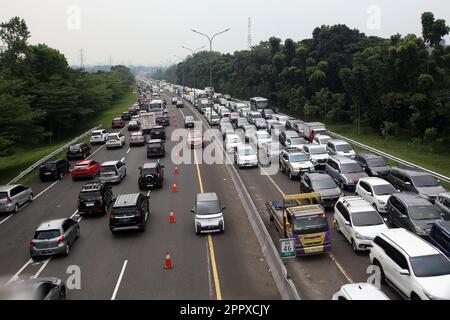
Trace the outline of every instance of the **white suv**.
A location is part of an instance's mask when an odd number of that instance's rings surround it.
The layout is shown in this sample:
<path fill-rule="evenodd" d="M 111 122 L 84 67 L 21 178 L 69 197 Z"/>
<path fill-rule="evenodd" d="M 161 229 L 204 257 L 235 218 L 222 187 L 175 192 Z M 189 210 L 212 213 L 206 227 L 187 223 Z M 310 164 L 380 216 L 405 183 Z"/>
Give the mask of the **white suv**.
<path fill-rule="evenodd" d="M 120 148 L 125 145 L 125 137 L 123 134 L 119 133 L 111 133 L 107 135 L 106 146 L 107 149 L 114 148 Z"/>
<path fill-rule="evenodd" d="M 386 205 L 390 196 L 398 191 L 394 186 L 385 180 L 380 178 L 374 177 L 368 177 L 359 179 L 355 191 L 355 195 L 361 197 L 370 203 L 378 212 L 382 213 L 386 213 Z"/>
<path fill-rule="evenodd" d="M 450 300 L 450 260 L 441 252 L 423 239 L 407 230 L 400 228 L 383 231 L 375 238 L 369 255 L 371 263 L 379 267 L 382 281 L 387 280 L 392 287 L 396 288 L 406 299 L 441 300 Z"/>
<path fill-rule="evenodd" d="M 348 197 L 341 197 L 336 203 L 334 210 L 335 227 L 338 232 L 342 233 L 347 240 L 352 245 L 352 249 L 356 252 L 367 250 L 372 246 L 372 241 L 379 232 L 389 229 L 388 228 L 383 219 L 375 209 L 365 200 L 359 197 L 350 196 Z"/>
<path fill-rule="evenodd" d="M 101 130 L 94 130 L 91 132 L 90 143 L 93 144 L 104 144 L 106 141 L 108 134 L 107 130 L 103 129 Z"/>

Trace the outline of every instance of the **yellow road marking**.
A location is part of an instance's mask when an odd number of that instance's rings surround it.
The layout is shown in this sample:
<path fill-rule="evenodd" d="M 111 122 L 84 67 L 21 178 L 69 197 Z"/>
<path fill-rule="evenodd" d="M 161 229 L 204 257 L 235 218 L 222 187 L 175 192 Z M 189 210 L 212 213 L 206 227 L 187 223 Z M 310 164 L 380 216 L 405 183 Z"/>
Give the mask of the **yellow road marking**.
<path fill-rule="evenodd" d="M 353 279 L 350 277 L 340 263 L 336 260 L 335 256 L 331 253 L 328 254 L 330 258 L 336 265 L 341 272 L 347 280 L 350 283 L 354 283 Z"/>
<path fill-rule="evenodd" d="M 216 294 L 216 299 L 218 300 L 222 300 L 222 296 L 221 291 L 220 284 L 215 256 L 214 246 L 213 241 L 211 234 L 208 234 L 207 236 L 209 252 L 211 259 L 211 265 L 213 276 Z M 197 172 L 198 182 L 199 180 L 200 192 L 204 194 L 204 189 L 202 179 L 200 168 L 197 156 L 196 150 L 194 148 L 194 155 Z M 184 113 L 180 110 L 179 110 L 183 118 L 184 119 L 186 118 L 185 117 Z"/>

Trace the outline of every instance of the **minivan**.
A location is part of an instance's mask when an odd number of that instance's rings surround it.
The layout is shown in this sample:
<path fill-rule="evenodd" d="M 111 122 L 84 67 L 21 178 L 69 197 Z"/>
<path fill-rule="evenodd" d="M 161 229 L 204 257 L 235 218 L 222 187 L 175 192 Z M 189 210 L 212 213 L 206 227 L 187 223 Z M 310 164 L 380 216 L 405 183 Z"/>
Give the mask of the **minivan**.
<path fill-rule="evenodd" d="M 223 212 L 226 208 L 221 206 L 219 199 L 216 193 L 201 193 L 197 194 L 194 208 L 190 211 L 195 214 L 195 231 L 197 235 L 203 232 L 224 232 L 224 221 Z"/>
<path fill-rule="evenodd" d="M 328 174 L 336 181 L 342 190 L 347 189 L 351 190 L 355 190 L 357 184 L 360 178 L 369 177 L 364 171 L 361 165 L 355 161 L 345 156 L 341 156 L 335 155 L 328 158 L 325 169 Z"/>

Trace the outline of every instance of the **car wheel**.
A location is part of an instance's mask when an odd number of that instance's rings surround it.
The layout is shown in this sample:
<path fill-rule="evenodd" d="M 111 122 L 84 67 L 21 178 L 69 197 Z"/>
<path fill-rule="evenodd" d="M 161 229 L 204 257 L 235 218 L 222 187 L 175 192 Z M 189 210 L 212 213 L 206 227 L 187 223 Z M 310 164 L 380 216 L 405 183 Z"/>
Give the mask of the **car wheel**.
<path fill-rule="evenodd" d="M 385 284 L 386 280 L 385 276 L 384 271 L 381 265 L 377 260 L 375 263 L 375 265 L 379 268 L 380 272 L 380 282 Z"/>
<path fill-rule="evenodd" d="M 351 243 L 353 251 L 356 253 L 358 253 L 358 249 L 356 243 L 353 239 L 351 239 Z"/>
<path fill-rule="evenodd" d="M 70 251 L 70 247 L 68 243 L 67 242 L 65 249 L 64 255 L 67 256 L 69 255 Z"/>
<path fill-rule="evenodd" d="M 80 236 L 80 227 L 78 227 L 76 231 L 76 238 L 77 240 Z"/>
<path fill-rule="evenodd" d="M 19 209 L 19 206 L 16 202 L 16 206 L 15 204 L 13 211 L 14 213 L 18 213 Z"/>
<path fill-rule="evenodd" d="M 288 175 L 290 180 L 293 180 L 293 176 L 291 170 L 289 170 Z"/>
<path fill-rule="evenodd" d="M 34 200 L 33 193 L 31 193 L 29 197 L 28 202 L 30 202 L 30 203 Z"/>

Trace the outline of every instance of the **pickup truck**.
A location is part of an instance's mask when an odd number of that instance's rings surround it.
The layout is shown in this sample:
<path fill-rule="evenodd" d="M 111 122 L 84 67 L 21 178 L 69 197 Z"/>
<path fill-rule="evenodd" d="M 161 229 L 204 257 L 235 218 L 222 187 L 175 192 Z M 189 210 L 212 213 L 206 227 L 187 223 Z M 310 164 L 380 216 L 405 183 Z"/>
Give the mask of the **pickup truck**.
<path fill-rule="evenodd" d="M 283 237 L 288 238 L 293 238 L 296 246 L 296 256 L 302 256 L 320 254 L 331 251 L 330 230 L 324 209 L 320 204 L 314 204 L 320 202 L 320 193 L 302 193 L 304 194 L 284 195 L 281 200 L 267 201 L 266 206 L 270 219 Z"/>

